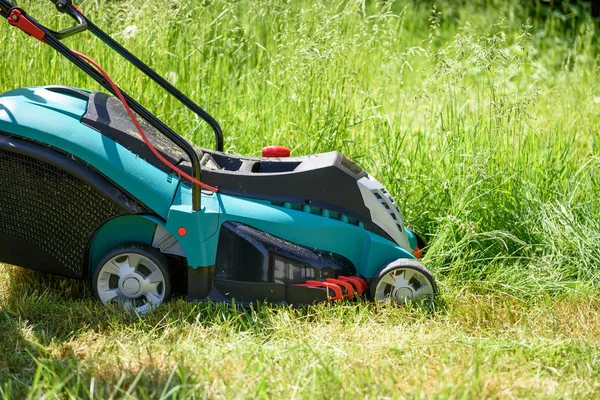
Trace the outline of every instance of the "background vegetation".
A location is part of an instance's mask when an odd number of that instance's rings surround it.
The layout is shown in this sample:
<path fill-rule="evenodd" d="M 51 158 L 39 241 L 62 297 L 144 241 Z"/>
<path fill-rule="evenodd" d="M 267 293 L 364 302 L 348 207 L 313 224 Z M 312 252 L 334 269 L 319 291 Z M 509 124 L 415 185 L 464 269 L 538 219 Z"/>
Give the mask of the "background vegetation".
<path fill-rule="evenodd" d="M 217 117 L 225 131 L 227 151 L 257 155 L 266 144 L 288 145 L 296 155 L 339 150 L 364 166 L 393 192 L 410 225 L 428 235 L 431 245 L 424 262 L 438 278 L 442 292 L 436 313 L 359 302 L 297 310 L 265 306 L 246 311 L 228 306 L 171 302 L 147 318 L 139 319 L 94 303 L 85 284 L 0 266 L 0 393 L 6 397 L 169 397 L 304 397 L 593 398 L 600 390 L 600 306 L 598 286 L 600 279 L 599 120 L 600 102 L 598 21 L 591 18 L 587 4 L 505 1 L 341 1 L 126 0 L 80 3 L 89 17 Z M 5 23 L 0 25 L 0 90 L 55 83 L 97 89 L 91 81 L 52 51 Z M 123 87 L 187 137 L 209 148 L 213 140 L 206 127 L 87 34 L 68 39 L 68 45 L 97 59 Z M 55 13 L 50 2 L 18 1 L 19 5 L 51 27 L 67 26 L 69 21 Z"/>

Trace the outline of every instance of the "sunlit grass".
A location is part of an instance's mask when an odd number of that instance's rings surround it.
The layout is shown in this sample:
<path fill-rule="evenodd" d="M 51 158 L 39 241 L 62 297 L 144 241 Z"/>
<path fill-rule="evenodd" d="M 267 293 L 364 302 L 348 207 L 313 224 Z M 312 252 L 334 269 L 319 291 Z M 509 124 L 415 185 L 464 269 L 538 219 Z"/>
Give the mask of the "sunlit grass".
<path fill-rule="evenodd" d="M 402 307 L 378 307 L 368 302 L 344 303 L 297 309 L 260 305 L 246 310 L 227 305 L 193 304 L 180 300 L 170 302 L 151 315 L 140 319 L 117 308 L 107 308 L 91 300 L 85 286 L 11 268 L 2 271 L 4 297 L 0 314 L 0 377 L 8 380 L 1 389 L 6 396 L 21 394 L 25 386 L 32 385 L 27 392 L 33 398 L 58 394 L 80 398 L 94 395 L 105 399 L 109 395 L 147 398 L 171 394 L 178 397 L 270 398 L 275 397 L 411 397 L 434 396 L 463 398 L 516 397 L 591 398 L 600 388 L 599 364 L 600 350 L 600 302 L 590 295 L 547 297 L 524 301 L 501 292 L 481 294 L 469 290 L 445 292 L 442 302 L 446 304 L 433 313 Z"/>
<path fill-rule="evenodd" d="M 549 13 L 542 3 L 525 6 L 518 1 L 430 2 L 292 1 L 126 1 L 81 3 L 88 16 L 218 118 L 224 129 L 227 151 L 257 155 L 265 144 L 287 145 L 297 155 L 338 149 L 364 166 L 394 193 L 409 224 L 426 234 L 432 244 L 424 261 L 439 280 L 442 294 L 435 313 L 393 307 L 382 309 L 365 302 L 296 310 L 261 306 L 254 310 L 174 301 L 143 320 L 93 302 L 85 284 L 0 267 L 0 389 L 5 396 L 109 396 L 254 397 L 368 397 L 517 398 L 521 397 L 592 398 L 600 390 L 599 345 L 600 222 L 598 136 L 600 121 L 597 24 L 582 10 Z M 96 89 L 96 85 L 49 49 L 4 23 L 0 25 L 0 91 L 31 85 L 60 84 Z M 119 84 L 186 137 L 208 148 L 214 141 L 208 129 L 93 38 L 85 34 L 67 40 L 66 44 L 99 60 Z M 54 12 L 51 2 L 22 1 L 18 3 L 51 27 L 66 26 L 70 21 Z"/>

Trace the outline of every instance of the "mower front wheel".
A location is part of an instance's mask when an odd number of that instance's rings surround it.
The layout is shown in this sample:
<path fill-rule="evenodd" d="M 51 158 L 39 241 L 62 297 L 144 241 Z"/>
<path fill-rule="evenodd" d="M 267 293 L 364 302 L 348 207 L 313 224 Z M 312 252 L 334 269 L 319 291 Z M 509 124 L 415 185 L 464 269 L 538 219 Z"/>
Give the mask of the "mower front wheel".
<path fill-rule="evenodd" d="M 139 244 L 130 244 L 117 247 L 110 252 L 99 262 L 92 280 L 92 286 L 94 294 L 104 305 L 110 302 L 118 302 L 139 314 L 144 314 L 157 307 L 170 297 L 172 288 L 167 266 L 167 261 L 163 254 L 151 246 Z"/>
<path fill-rule="evenodd" d="M 383 267 L 374 277 L 371 283 L 370 292 L 371 299 L 376 302 L 387 302 L 394 301 L 401 304 L 406 304 L 410 302 L 422 303 L 423 301 L 427 302 L 431 302 L 437 293 L 437 288 L 432 273 L 420 263 L 412 259 L 398 259 Z"/>

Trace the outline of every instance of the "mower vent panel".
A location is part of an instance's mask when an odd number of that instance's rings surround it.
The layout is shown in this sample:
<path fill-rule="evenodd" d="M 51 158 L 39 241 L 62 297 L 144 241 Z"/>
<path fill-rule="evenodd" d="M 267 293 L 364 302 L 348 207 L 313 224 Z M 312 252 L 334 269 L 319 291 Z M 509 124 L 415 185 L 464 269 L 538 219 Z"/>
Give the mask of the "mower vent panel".
<path fill-rule="evenodd" d="M 0 257 L 0 261 L 30 268 L 78 278 L 84 277 L 87 272 L 86 264 L 88 245 L 95 232 L 107 221 L 119 215 L 142 212 L 146 209 L 127 198 L 124 202 L 125 195 L 93 170 L 70 157 L 44 146 L 34 143 L 0 135 L 0 174 L 3 182 L 0 186 L 0 239 L 12 245 Z M 34 148 L 39 154 L 32 155 L 21 148 L 17 151 L 10 151 L 5 147 L 16 144 L 27 149 Z"/>
<path fill-rule="evenodd" d="M 399 231 L 403 231 L 402 224 L 404 223 L 403 220 L 402 215 L 394 199 L 391 195 L 385 188 L 382 188 L 378 190 L 372 190 L 372 192 L 380 202 L 386 209 L 388 213 L 392 218 L 395 222 L 397 227 L 398 227 Z"/>
<path fill-rule="evenodd" d="M 370 175 L 357 180 L 358 186 L 362 194 L 366 207 L 370 210 L 371 220 L 383 230 L 401 247 L 405 249 L 410 249 L 410 245 L 404 230 L 404 222 L 403 217 L 394 199 L 381 183 Z"/>

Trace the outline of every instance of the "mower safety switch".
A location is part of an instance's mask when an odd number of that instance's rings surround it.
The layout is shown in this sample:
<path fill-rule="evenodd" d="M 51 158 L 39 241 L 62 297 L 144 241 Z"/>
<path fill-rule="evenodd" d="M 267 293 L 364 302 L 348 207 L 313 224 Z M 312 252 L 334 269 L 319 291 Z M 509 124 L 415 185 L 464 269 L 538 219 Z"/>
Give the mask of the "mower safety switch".
<path fill-rule="evenodd" d="M 290 157 L 290 149 L 287 148 L 282 146 L 267 146 L 262 149 L 262 156 L 266 158 L 281 158 Z"/>

